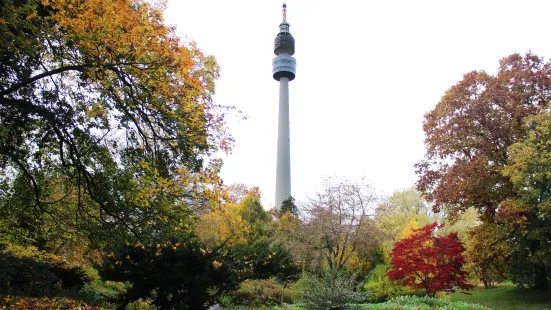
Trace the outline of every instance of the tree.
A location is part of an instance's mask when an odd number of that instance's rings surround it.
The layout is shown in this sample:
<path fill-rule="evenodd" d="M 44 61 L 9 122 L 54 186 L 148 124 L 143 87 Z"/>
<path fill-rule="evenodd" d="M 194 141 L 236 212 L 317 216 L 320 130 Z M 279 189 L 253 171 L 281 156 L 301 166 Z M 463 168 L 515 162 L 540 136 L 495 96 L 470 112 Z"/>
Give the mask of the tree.
<path fill-rule="evenodd" d="M 524 119 L 546 109 L 551 99 L 551 62 L 547 62 L 530 53 L 523 56 L 516 54 L 503 58 L 495 76 L 476 71 L 466 74 L 460 82 L 450 88 L 432 111 L 426 114 L 424 124 L 426 151 L 425 158 L 416 165 L 418 177 L 417 188 L 424 194 L 426 199 L 433 201 L 435 211 L 445 208 L 449 217 L 455 217 L 472 206 L 479 211 L 482 220 L 488 223 L 498 223 L 516 228 L 528 214 L 533 220 L 529 222 L 540 226 L 534 217 L 537 213 L 528 210 L 534 210 L 534 204 L 528 204 L 521 199 L 528 198 L 522 191 L 522 186 L 511 173 L 502 173 L 510 165 L 515 148 L 511 149 L 512 145 L 525 141 L 529 129 L 522 124 Z M 522 230 L 514 229 L 508 239 L 511 250 L 520 253 L 535 253 L 541 244 L 548 243 L 545 234 L 539 234 L 526 238 L 522 237 Z M 545 268 L 542 264 L 542 260 L 538 258 L 539 262 L 534 267 L 533 272 L 539 286 L 545 286 Z M 533 241 L 532 245 L 520 241 L 529 239 Z M 513 259 L 511 263 L 526 261 Z M 527 251 L 527 246 L 534 248 Z"/>
<path fill-rule="evenodd" d="M 250 188 L 243 184 L 237 183 L 233 183 L 235 184 L 230 184 L 226 189 L 228 194 L 228 198 L 227 199 L 229 203 L 236 204 L 239 202 L 248 195 L 251 195 L 256 197 L 260 197 L 260 191 L 259 187 L 255 186 Z"/>
<path fill-rule="evenodd" d="M 430 207 L 422 197 L 420 192 L 412 188 L 401 190 L 397 190 L 391 195 L 382 199 L 375 210 L 376 225 L 385 235 L 383 246 L 385 252 L 388 253 L 392 250 L 394 243 L 400 240 L 402 234 L 411 221 L 415 221 L 417 225 L 423 226 L 437 220 L 431 212 Z"/>
<path fill-rule="evenodd" d="M 439 291 L 456 286 L 465 289 L 473 288 L 474 286 L 467 283 L 465 279 L 466 272 L 462 270 L 465 259 L 462 254 L 465 250 L 456 233 L 451 233 L 446 236 L 437 236 L 435 231 L 443 226 L 435 223 L 416 230 L 412 236 L 398 241 L 391 253 L 391 263 L 393 267 L 386 275 L 392 280 L 402 280 L 402 285 L 411 287 L 415 289 L 424 288 L 427 295 L 433 296 Z"/>
<path fill-rule="evenodd" d="M 319 192 L 316 197 L 309 200 L 309 205 L 306 210 L 308 218 L 304 225 L 303 231 L 307 235 L 312 247 L 317 250 L 330 269 L 342 269 L 365 242 L 371 240 L 376 240 L 377 230 L 366 230 L 360 229 L 365 225 L 373 211 L 373 204 L 375 197 L 370 186 L 361 181 L 357 183 L 344 180 L 337 180 L 329 178 L 324 180 L 323 191 Z"/>
<path fill-rule="evenodd" d="M 416 165 L 418 177 L 417 187 L 433 205 L 436 211 L 446 207 L 451 215 L 455 214 L 474 206 L 487 221 L 492 221 L 501 202 L 516 195 L 509 178 L 501 174 L 500 170 L 508 164 L 508 147 L 524 138 L 526 131 L 522 124 L 522 119 L 543 109 L 551 100 L 551 64 L 528 52 L 524 57 L 515 53 L 502 59 L 497 74 L 493 76 L 483 71 L 473 71 L 465 75 L 461 81 L 449 89 L 433 110 L 426 114 L 423 126 L 426 137 L 425 141 L 426 151 L 425 158 Z"/>
<path fill-rule="evenodd" d="M 510 156 L 509 163 L 503 170 L 504 176 L 509 177 L 518 195 L 503 203 L 498 211 L 499 220 L 512 232 L 512 248 L 514 256 L 527 255 L 527 259 L 534 267 L 534 285 L 539 288 L 546 288 L 548 284 L 548 278 L 546 268 L 551 268 L 548 261 L 551 256 L 551 111 L 544 110 L 536 115 L 525 118 L 524 125 L 528 133 L 525 139 L 514 144 L 509 147 Z"/>
<path fill-rule="evenodd" d="M 295 199 L 293 197 L 289 197 L 289 198 L 283 201 L 280 210 L 279 215 L 280 217 L 284 215 L 285 213 L 289 212 L 295 217 L 299 215 L 299 213 L 298 208 L 295 203 Z"/>
<path fill-rule="evenodd" d="M 421 193 L 413 187 L 394 191 L 392 195 L 386 197 L 377 205 L 376 212 L 379 217 L 390 214 L 401 213 L 414 216 L 423 215 L 430 217 L 432 212 L 430 207 L 422 197 Z"/>
<path fill-rule="evenodd" d="M 0 146 L 1 175 L 0 208 L 6 220 L 0 227 L 5 233 L 20 232 L 26 240 L 36 240 L 47 231 L 67 232 L 55 238 L 79 235 L 80 243 L 87 241 L 92 245 L 102 238 L 127 239 L 129 234 L 140 240 L 155 239 L 185 231 L 186 220 L 194 211 L 212 206 L 221 196 L 222 183 L 218 176 L 221 161 L 212 156 L 219 151 L 228 151 L 232 139 L 225 131 L 222 108 L 213 104 L 214 81 L 220 74 L 214 58 L 204 55 L 193 42 L 180 40 L 176 35 L 174 27 L 165 26 L 162 16 L 163 6 L 157 7 L 141 0 L 91 1 L 39 0 L 20 1 L 5 0 L 0 8 Z"/>
<path fill-rule="evenodd" d="M 210 212 L 201 215 L 194 230 L 201 241 L 210 246 L 216 247 L 225 244 L 229 247 L 247 243 L 247 237 L 251 227 L 237 212 L 235 205 L 230 205 L 219 209 L 215 209 Z"/>
<path fill-rule="evenodd" d="M 474 273 L 479 280 L 483 283 L 485 288 L 493 288 L 497 284 L 503 282 L 507 277 L 507 268 L 509 261 L 509 247 L 507 243 L 507 234 L 503 226 L 499 226 L 495 224 L 485 223 L 468 230 L 468 247 L 465 255 L 467 259 L 467 265 Z"/>
<path fill-rule="evenodd" d="M 257 190 L 245 191 L 249 193 L 242 197 L 238 203 L 230 203 L 220 208 L 204 214 L 200 217 L 195 230 L 199 239 L 212 247 L 220 248 L 220 252 L 229 260 L 233 261 L 234 268 L 239 271 L 239 280 L 252 279 L 266 279 L 274 276 L 280 279 L 286 279 L 297 274 L 298 270 L 289 252 L 282 244 L 281 239 L 276 236 L 276 224 L 260 204 L 260 197 Z"/>
<path fill-rule="evenodd" d="M 316 258 L 318 253 L 314 249 L 311 240 L 307 234 L 304 224 L 301 219 L 293 215 L 289 212 L 286 213 L 276 218 L 275 223 L 274 242 L 281 244 L 289 253 L 293 257 L 293 261 L 304 270 L 309 270 L 314 268 L 317 264 Z M 279 215 L 279 210 L 274 210 L 275 215 Z"/>

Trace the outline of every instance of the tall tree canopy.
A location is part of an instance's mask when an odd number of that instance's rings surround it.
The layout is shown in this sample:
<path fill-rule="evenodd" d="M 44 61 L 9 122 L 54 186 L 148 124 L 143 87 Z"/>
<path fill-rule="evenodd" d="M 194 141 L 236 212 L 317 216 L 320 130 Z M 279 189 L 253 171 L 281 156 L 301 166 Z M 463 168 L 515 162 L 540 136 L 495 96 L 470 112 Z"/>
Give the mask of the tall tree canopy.
<path fill-rule="evenodd" d="M 503 174 L 509 177 L 514 186 L 517 196 L 503 203 L 498 212 L 503 223 L 511 233 L 513 262 L 521 255 L 527 256 L 529 264 L 535 268 L 534 281 L 536 286 L 543 287 L 547 286 L 546 274 L 551 276 L 551 272 L 546 273 L 545 267 L 551 270 L 551 111 L 544 110 L 536 115 L 527 117 L 524 123 L 528 133 L 525 139 L 516 143 L 509 147 L 510 156 L 509 165 L 503 170 Z"/>
<path fill-rule="evenodd" d="M 434 202 L 435 211 L 445 209 L 453 218 L 471 207 L 476 208 L 485 222 L 511 226 L 508 242 L 513 255 L 511 261 L 518 266 L 517 270 L 531 270 L 530 282 L 544 288 L 547 284 L 545 264 L 549 265 L 545 258 L 548 253 L 549 236 L 548 199 L 544 176 L 548 173 L 548 165 L 542 160 L 546 151 L 544 144 L 534 147 L 540 143 L 546 143 L 545 130 L 531 132 L 536 126 L 526 126 L 524 122 L 547 108 L 551 100 L 551 63 L 530 53 L 523 56 L 514 54 L 502 59 L 496 75 L 474 71 L 465 75 L 461 81 L 449 89 L 434 109 L 425 115 L 424 125 L 426 150 L 425 158 L 416 165 L 419 178 L 417 186 L 427 199 Z M 539 129 L 544 129 L 546 123 L 540 118 Z M 526 262 L 532 262 L 530 269 Z"/>
<path fill-rule="evenodd" d="M 435 209 L 446 207 L 453 212 L 459 212 L 470 207 L 476 207 L 484 216 L 492 218 L 502 200 L 514 196 L 513 186 L 507 177 L 503 176 L 500 171 L 507 163 L 509 155 L 507 148 L 524 137 L 526 132 L 522 125 L 522 118 L 537 113 L 551 101 L 551 64 L 532 54 L 523 56 L 516 54 L 501 59 L 497 74 L 493 76 L 483 71 L 474 71 L 465 75 L 461 81 L 449 89 L 434 109 L 426 114 L 423 126 L 426 136 L 426 157 L 416 165 L 419 178 L 417 186 L 434 204 Z"/>
<path fill-rule="evenodd" d="M 160 237 L 165 232 L 175 232 L 185 224 L 182 219 L 191 211 L 203 207 L 220 196 L 221 181 L 217 175 L 221 162 L 213 157 L 216 152 L 229 150 L 232 138 L 226 133 L 223 118 L 224 109 L 213 104 L 214 82 L 220 73 L 214 58 L 204 55 L 193 43 L 177 38 L 174 28 L 165 25 L 162 16 L 163 5 L 155 6 L 140 0 L 89 1 L 45 0 L 2 0 L 0 7 L 0 159 L 0 206 L 2 231 L 21 231 L 22 237 L 33 240 L 39 235 L 57 234 L 58 239 L 84 233 L 88 239 L 131 233 L 139 239 Z"/>

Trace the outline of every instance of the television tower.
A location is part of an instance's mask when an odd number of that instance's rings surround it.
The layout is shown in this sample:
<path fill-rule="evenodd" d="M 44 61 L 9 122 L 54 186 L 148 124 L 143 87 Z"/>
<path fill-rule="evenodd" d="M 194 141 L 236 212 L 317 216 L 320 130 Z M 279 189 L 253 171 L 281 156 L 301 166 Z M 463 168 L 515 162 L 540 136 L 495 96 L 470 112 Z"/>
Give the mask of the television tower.
<path fill-rule="evenodd" d="M 276 189 L 275 200 L 275 208 L 280 209 L 283 202 L 291 197 L 291 180 L 290 157 L 290 135 L 289 112 L 289 82 L 295 78 L 296 70 L 296 60 L 292 56 L 295 52 L 295 42 L 293 37 L 289 31 L 290 26 L 287 20 L 287 6 L 284 2 L 283 7 L 283 19 L 279 26 L 280 30 L 275 39 L 274 52 L 276 56 L 272 61 L 273 71 L 273 78 L 278 81 L 280 85 L 279 96 L 278 138 L 277 147 Z"/>

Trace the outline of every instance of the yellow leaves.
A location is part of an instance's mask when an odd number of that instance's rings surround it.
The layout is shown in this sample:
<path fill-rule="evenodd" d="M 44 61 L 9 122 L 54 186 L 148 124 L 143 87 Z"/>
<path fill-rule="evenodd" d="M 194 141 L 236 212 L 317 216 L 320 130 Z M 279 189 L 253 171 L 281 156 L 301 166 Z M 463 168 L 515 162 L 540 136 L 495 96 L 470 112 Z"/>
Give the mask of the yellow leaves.
<path fill-rule="evenodd" d="M 213 263 L 213 267 L 216 269 L 220 268 L 220 266 L 221 268 L 223 264 L 221 263 L 216 260 L 214 260 Z"/>
<path fill-rule="evenodd" d="M 78 118 L 90 123 L 103 124 L 129 121 L 126 117 L 121 121 L 122 109 L 139 118 L 137 122 L 144 126 L 145 135 L 153 136 L 152 130 L 146 123 L 155 119 L 167 120 L 154 125 L 156 130 L 166 124 L 170 128 L 159 134 L 160 140 L 173 142 L 157 142 L 166 148 L 185 149 L 185 153 L 171 152 L 172 158 L 190 157 L 194 159 L 210 157 L 219 148 L 229 150 L 231 142 L 220 129 L 222 122 L 215 114 L 210 97 L 213 91 L 211 83 L 218 74 L 216 62 L 206 56 L 192 43 L 185 43 L 177 37 L 174 29 L 163 25 L 162 14 L 163 5 L 151 8 L 149 1 L 121 0 L 38 0 L 34 1 L 7 1 L 18 4 L 5 10 L 15 12 L 12 16 L 0 16 L 0 28 L 7 29 L 5 25 L 13 21 L 21 22 L 28 32 L 39 37 L 36 41 L 33 35 L 10 37 L 18 34 L 2 31 L 0 42 L 4 49 L 9 41 L 24 45 L 35 44 L 46 68 L 33 70 L 37 75 L 41 71 L 57 69 L 62 66 L 79 67 L 79 72 L 65 72 L 54 77 L 54 81 L 64 89 L 77 89 L 80 82 L 84 82 L 86 90 L 80 95 L 87 96 L 87 100 L 75 99 Z M 166 166 L 180 168 L 177 172 L 171 169 L 168 175 L 156 165 L 151 164 L 152 158 L 143 145 L 138 145 L 138 155 L 148 159 L 138 163 L 134 156 L 132 163 L 125 165 L 135 177 L 128 188 L 121 192 L 129 207 L 145 211 L 132 213 L 145 215 L 132 223 L 138 225 L 151 225 L 169 221 L 175 212 L 170 208 L 194 207 L 207 201 L 217 203 L 223 195 L 223 183 L 218 177 L 219 167 L 210 164 L 198 171 L 194 168 L 189 171 L 179 159 Z M 85 206 L 67 206 L 65 201 L 76 202 L 72 197 L 67 197 L 63 203 L 63 208 L 78 210 L 84 217 L 99 218 L 99 210 L 94 209 L 94 202 L 84 201 Z M 227 224 L 223 225 L 221 235 L 232 236 L 248 230 L 240 220 L 229 216 Z M 56 187 L 51 200 L 63 199 L 68 193 Z M 41 2 L 51 14 L 37 14 L 35 7 Z M 118 142 L 119 137 L 113 137 L 111 133 L 104 139 L 109 142 Z M 121 166 L 119 158 L 113 154 L 114 166 Z M 116 135 L 129 127 L 118 127 Z M 42 43 L 51 38 L 51 47 Z M 75 193 L 79 192 L 75 184 L 71 189 Z M 91 154 L 86 144 L 84 153 Z M 78 126 L 87 129 L 97 126 Z M 145 138 L 136 143 L 152 140 Z M 50 80 L 44 79 L 48 85 L 52 84 Z M 187 199 L 178 199 L 185 194 Z M 61 84 L 67 80 L 66 88 Z M 144 227 L 133 227 L 137 231 Z M 177 136 L 171 134 L 177 130 Z M 32 42 L 24 39 L 33 38 Z"/>
<path fill-rule="evenodd" d="M 141 161 L 140 164 L 141 168 L 145 169 L 149 169 L 150 165 L 150 163 L 145 161 Z"/>
<path fill-rule="evenodd" d="M 197 225 L 196 229 L 199 239 L 208 244 L 216 246 L 228 241 L 228 245 L 233 246 L 239 244 L 244 244 L 247 242 L 245 236 L 250 231 L 250 227 L 242 217 L 238 214 L 234 208 L 228 207 L 221 209 L 216 209 L 201 216 Z"/>
<path fill-rule="evenodd" d="M 35 17 L 37 16 L 37 12 L 35 9 L 31 14 L 26 17 L 26 20 L 29 21 Z"/>
<path fill-rule="evenodd" d="M 400 236 L 400 239 L 403 239 L 408 238 L 412 236 L 414 232 L 414 230 L 419 229 L 419 227 L 416 220 L 415 219 L 411 219 L 408 223 L 407 227 L 403 230 Z"/>
<path fill-rule="evenodd" d="M 107 119 L 108 114 L 108 110 L 103 106 L 101 102 L 98 102 L 92 106 L 88 109 L 86 111 L 87 120 L 93 119 L 96 118 Z"/>

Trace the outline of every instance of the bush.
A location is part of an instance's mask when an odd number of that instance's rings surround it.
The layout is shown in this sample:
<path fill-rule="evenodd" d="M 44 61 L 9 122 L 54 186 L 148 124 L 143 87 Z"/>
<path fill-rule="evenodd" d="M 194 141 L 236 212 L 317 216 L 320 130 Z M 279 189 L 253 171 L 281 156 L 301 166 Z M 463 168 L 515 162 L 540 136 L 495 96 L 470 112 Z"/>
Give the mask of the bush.
<path fill-rule="evenodd" d="M 379 303 L 384 302 L 398 296 L 409 295 L 414 293 L 410 288 L 399 285 L 389 279 L 386 274 L 391 268 L 387 265 L 383 264 L 379 264 L 370 272 L 367 278 L 367 282 L 363 285 L 363 289 L 369 293 L 368 301 L 372 303 Z"/>
<path fill-rule="evenodd" d="M 233 302 L 240 305 L 261 306 L 268 306 L 281 305 L 284 303 L 293 303 L 293 294 L 291 289 L 279 283 L 274 279 L 269 279 L 267 280 L 247 280 L 243 282 L 238 290 L 233 295 Z"/>
<path fill-rule="evenodd" d="M 467 303 L 458 301 L 454 302 L 448 300 L 428 297 L 406 296 L 401 296 L 392 299 L 384 303 L 373 305 L 370 309 L 378 310 L 379 309 L 408 310 L 417 309 L 430 309 L 453 310 L 491 310 L 490 308 L 477 304 Z"/>
<path fill-rule="evenodd" d="M 242 245 L 238 245 L 230 249 L 227 257 L 232 261 L 236 270 L 241 270 L 240 277 L 241 280 L 248 279 L 268 279 L 274 277 L 282 282 L 298 278 L 299 273 L 299 269 L 294 263 L 290 254 L 281 244 L 275 243 L 267 237 L 261 237 L 250 244 Z"/>
<path fill-rule="evenodd" d="M 65 298 L 51 298 L 45 297 L 39 298 L 27 297 L 23 298 L 17 297 L 0 297 L 0 309 L 9 309 L 24 310 L 28 309 L 41 310 L 48 310 L 52 309 L 65 310 L 71 310 L 75 309 L 86 310 L 99 310 L 102 308 L 91 306 L 83 302 L 69 299 Z"/>
<path fill-rule="evenodd" d="M 105 281 L 99 279 L 91 282 L 85 285 L 80 292 L 82 298 L 92 305 L 96 305 L 107 306 L 108 303 L 112 303 L 118 301 L 125 294 L 129 287 L 129 285 L 121 282 Z"/>
<path fill-rule="evenodd" d="M 346 309 L 350 303 L 360 303 L 366 300 L 367 295 L 354 291 L 355 283 L 355 279 L 344 271 L 334 270 L 328 270 L 323 273 L 321 277 L 313 275 L 305 275 L 304 290 L 303 297 L 307 304 L 307 309 Z"/>
<path fill-rule="evenodd" d="M 371 303 L 379 303 L 384 302 L 391 299 L 399 296 L 410 295 L 414 293 L 410 288 L 394 284 L 390 279 L 386 279 L 376 282 L 369 282 L 364 285 L 364 289 L 369 293 L 367 301 Z"/>
<path fill-rule="evenodd" d="M 140 299 L 131 303 L 126 306 L 125 310 L 156 310 L 158 309 L 154 306 L 152 304 L 151 300 L 146 300 Z"/>
<path fill-rule="evenodd" d="M 70 265 L 61 257 L 41 251 L 34 247 L 30 247 L 19 246 L 7 243 L 0 243 L 0 293 L 7 295 L 18 295 L 38 297 L 43 296 L 51 296 L 63 290 L 79 289 L 89 280 L 84 270 L 79 267 Z"/>
<path fill-rule="evenodd" d="M 154 306 L 164 309 L 205 309 L 214 304 L 223 293 L 234 290 L 238 286 L 237 273 L 228 266 L 216 253 L 204 249 L 197 243 L 191 241 L 187 243 L 170 243 L 149 245 L 135 244 L 127 244 L 116 254 L 109 255 L 106 259 L 103 272 L 105 280 L 120 282 L 130 282 L 132 285 L 120 300 L 120 310 L 133 301 L 140 299 L 151 299 Z"/>

